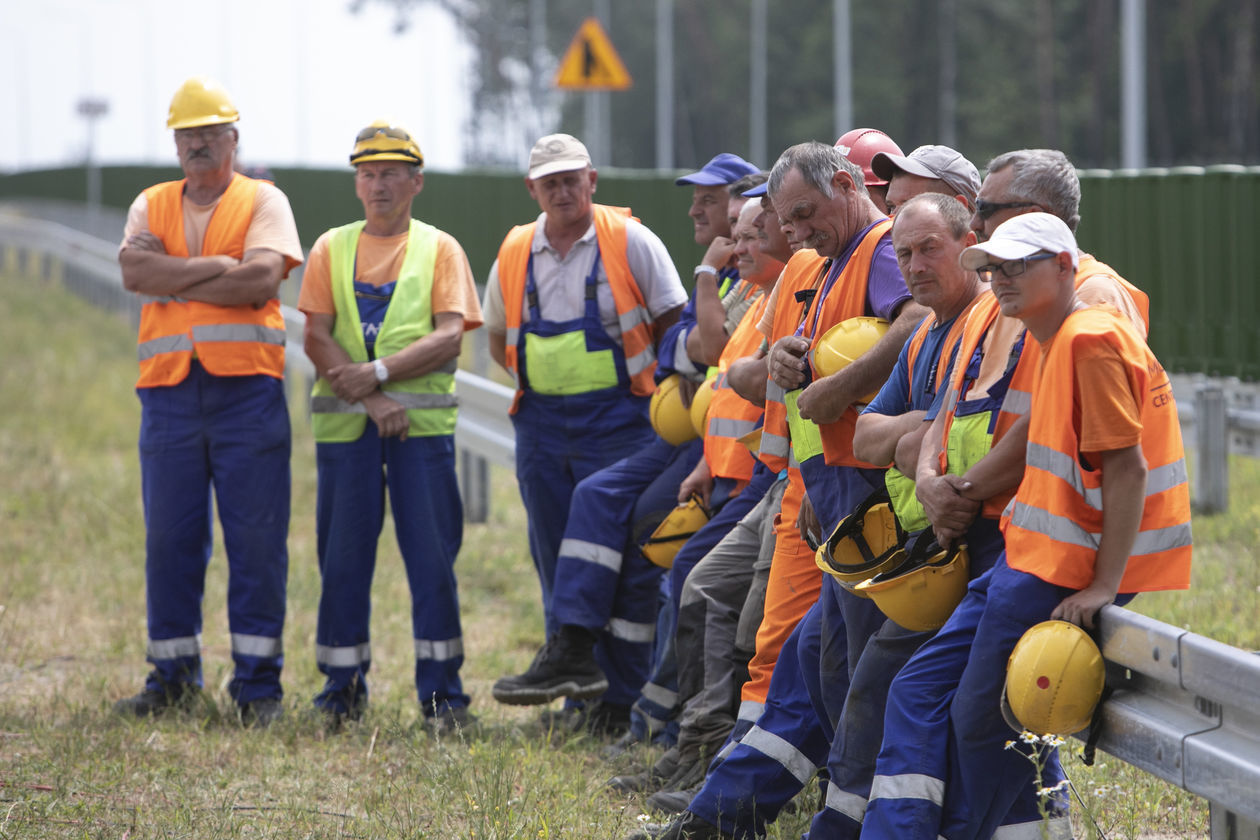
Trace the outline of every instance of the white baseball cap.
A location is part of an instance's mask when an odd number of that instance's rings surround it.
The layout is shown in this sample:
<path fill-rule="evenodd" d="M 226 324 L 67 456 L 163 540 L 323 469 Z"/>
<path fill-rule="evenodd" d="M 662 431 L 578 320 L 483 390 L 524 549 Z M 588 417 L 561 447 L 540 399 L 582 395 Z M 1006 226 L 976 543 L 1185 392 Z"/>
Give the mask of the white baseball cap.
<path fill-rule="evenodd" d="M 531 149 L 527 176 L 531 181 L 557 173 L 582 169 L 591 165 L 591 161 L 588 151 L 582 142 L 568 134 L 557 133 L 545 136 L 538 140 Z"/>
<path fill-rule="evenodd" d="M 1056 216 L 1042 212 L 1036 212 L 1018 215 L 999 225 L 987 241 L 967 248 L 962 253 L 960 259 L 962 266 L 970 271 L 987 264 L 1025 258 L 1041 251 L 1070 254 L 1073 269 L 1078 268 L 1078 248 L 1074 235 L 1064 222 Z"/>

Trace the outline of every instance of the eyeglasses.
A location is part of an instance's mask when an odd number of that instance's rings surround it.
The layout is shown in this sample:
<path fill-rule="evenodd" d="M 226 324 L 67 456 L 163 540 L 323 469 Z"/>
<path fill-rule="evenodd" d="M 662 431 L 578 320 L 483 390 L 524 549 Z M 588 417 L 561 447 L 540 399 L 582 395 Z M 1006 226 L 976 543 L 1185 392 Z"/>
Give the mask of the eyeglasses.
<path fill-rule="evenodd" d="M 983 220 L 987 220 L 999 210 L 1031 207 L 1038 206 L 1035 202 L 991 202 L 981 199 L 977 199 L 975 203 L 976 207 L 975 213 Z"/>
<path fill-rule="evenodd" d="M 1004 275 L 1010 279 L 1026 273 L 1028 263 L 1056 258 L 1057 254 L 1051 253 L 1039 253 L 1024 258 L 1007 260 L 1000 263 L 995 263 L 978 266 L 977 272 L 993 274 L 1000 271 Z"/>
<path fill-rule="evenodd" d="M 231 125 L 223 124 L 207 126 L 176 129 L 174 133 L 177 140 L 188 141 L 196 139 L 204 143 L 208 143 L 218 138 L 231 129 Z"/>
<path fill-rule="evenodd" d="M 412 139 L 408 132 L 400 128 L 392 126 L 368 126 L 359 132 L 356 136 L 356 142 L 363 142 L 371 139 L 377 135 L 382 135 L 386 137 L 403 141 L 411 141 Z"/>

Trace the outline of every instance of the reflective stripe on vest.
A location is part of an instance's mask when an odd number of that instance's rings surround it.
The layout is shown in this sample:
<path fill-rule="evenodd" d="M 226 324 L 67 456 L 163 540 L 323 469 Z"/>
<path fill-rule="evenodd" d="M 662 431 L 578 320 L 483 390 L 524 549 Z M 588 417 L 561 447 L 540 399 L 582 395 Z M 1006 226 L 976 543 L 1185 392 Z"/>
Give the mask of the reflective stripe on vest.
<path fill-rule="evenodd" d="M 785 266 L 778 282 L 777 301 L 769 343 L 772 347 L 779 338 L 793 334 L 800 321 L 800 313 L 794 295 L 799 290 L 816 288 L 821 281 L 820 274 L 828 261 L 811 249 L 803 249 L 792 255 Z M 787 422 L 784 390 L 768 377 L 766 388 L 763 431 L 758 456 L 772 471 L 780 471 L 787 466 L 790 446 Z"/>
<path fill-rule="evenodd" d="M 1008 565 L 1057 585 L 1079 590 L 1091 584 L 1104 514 L 1101 509 L 1103 472 L 1080 463 L 1079 430 L 1069 421 L 1076 387 L 1077 346 L 1107 346 L 1123 364 L 1140 412 L 1142 453 L 1148 465 L 1148 485 L 1139 528 L 1119 589 L 1123 593 L 1189 587 L 1191 544 L 1189 494 L 1176 407 L 1167 374 L 1131 327 L 1113 313 L 1096 309 L 1081 309 L 1068 316 L 1045 351 L 1034 386 L 1029 427 L 1028 466 L 1004 525 Z"/>
<path fill-rule="evenodd" d="M 754 431 L 760 423 L 765 406 L 751 403 L 737 394 L 728 384 L 728 369 L 736 360 L 754 355 L 764 338 L 756 327 L 764 312 L 768 296 L 762 288 L 754 287 L 749 296 L 755 298 L 731 334 L 719 358 L 713 396 L 710 401 L 704 439 L 704 457 L 713 476 L 745 481 L 751 478 L 756 461 L 740 439 Z"/>
<path fill-rule="evenodd" d="M 285 324 L 277 298 L 256 309 L 253 305 L 224 306 L 187 300 L 174 296 L 145 296 L 141 311 L 137 350 L 140 372 L 137 388 L 176 385 L 187 376 L 194 353 L 207 372 L 217 376 L 267 375 L 282 379 L 284 370 Z M 225 255 L 240 260 L 244 255 L 245 238 L 252 220 L 259 181 L 236 174 L 220 197 L 208 223 L 200 256 L 189 254 L 184 226 L 183 199 L 185 180 L 161 183 L 145 190 L 149 230 L 162 241 L 167 254 L 179 257 Z"/>
<path fill-rule="evenodd" d="M 438 235 L 437 228 L 412 219 L 406 251 L 389 305 L 375 343 L 377 359 L 399 351 L 434 331 L 431 299 Z M 381 386 L 384 392 L 407 409 L 410 437 L 453 435 L 457 415 L 454 376 L 456 365 L 454 359 L 442 368 L 412 379 L 390 381 Z M 336 310 L 332 336 L 355 363 L 369 361 L 354 291 L 354 272 L 359 240 L 366 222 L 359 221 L 333 230 L 328 243 L 332 293 Z M 316 441 L 324 443 L 355 441 L 363 434 L 368 417 L 362 403 L 350 404 L 340 400 L 323 377 L 316 382 L 311 395 L 312 427 Z"/>
<path fill-rule="evenodd" d="M 593 204 L 592 211 L 597 243 L 622 331 L 621 342 L 632 393 L 647 397 L 653 393 L 656 356 L 652 326 L 653 321 L 645 300 L 630 270 L 626 255 L 627 241 L 626 224 L 631 215 L 630 208 Z M 519 362 L 517 351 L 526 283 L 526 267 L 531 251 L 537 221 L 511 229 L 507 234 L 498 252 L 498 277 L 505 309 L 505 366 L 520 385 Z M 510 411 L 515 412 L 521 395 L 519 388 Z"/>

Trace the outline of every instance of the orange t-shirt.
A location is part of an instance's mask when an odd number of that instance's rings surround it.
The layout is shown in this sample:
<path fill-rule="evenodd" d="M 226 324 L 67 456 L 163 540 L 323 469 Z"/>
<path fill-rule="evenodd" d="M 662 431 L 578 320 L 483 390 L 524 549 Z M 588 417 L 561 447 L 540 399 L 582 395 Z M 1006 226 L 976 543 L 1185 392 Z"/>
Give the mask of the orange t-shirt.
<path fill-rule="evenodd" d="M 431 296 L 432 313 L 449 312 L 458 313 L 463 317 L 465 331 L 474 329 L 482 324 L 482 312 L 469 262 L 463 249 L 451 235 L 439 230 Z M 361 233 L 357 245 L 355 280 L 379 287 L 396 280 L 404 260 L 409 234 L 405 233 L 384 237 Z M 297 307 L 305 313 L 336 314 L 331 284 L 331 270 L 329 256 L 329 232 L 319 237 L 308 255 Z"/>
<path fill-rule="evenodd" d="M 1134 394 L 1134 383 L 1128 379 L 1128 367 L 1112 346 L 1101 342 L 1078 342 L 1075 355 L 1073 426 L 1079 430 L 1079 446 L 1082 453 L 1097 453 L 1130 447 L 1141 443 L 1142 426 L 1138 396 Z"/>

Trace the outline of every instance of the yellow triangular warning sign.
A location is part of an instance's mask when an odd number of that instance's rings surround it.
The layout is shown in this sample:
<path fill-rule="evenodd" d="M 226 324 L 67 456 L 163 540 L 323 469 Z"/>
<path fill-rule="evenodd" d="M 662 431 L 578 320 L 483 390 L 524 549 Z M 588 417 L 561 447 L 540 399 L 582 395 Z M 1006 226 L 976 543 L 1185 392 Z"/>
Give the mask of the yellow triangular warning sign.
<path fill-rule="evenodd" d="M 632 85 L 631 77 L 612 44 L 608 36 L 596 18 L 590 17 L 583 22 L 565 54 L 555 77 L 555 85 L 561 88 L 585 90 L 624 90 Z"/>

